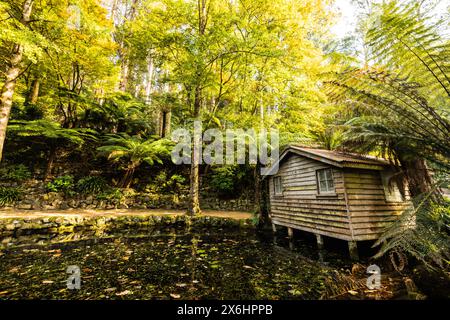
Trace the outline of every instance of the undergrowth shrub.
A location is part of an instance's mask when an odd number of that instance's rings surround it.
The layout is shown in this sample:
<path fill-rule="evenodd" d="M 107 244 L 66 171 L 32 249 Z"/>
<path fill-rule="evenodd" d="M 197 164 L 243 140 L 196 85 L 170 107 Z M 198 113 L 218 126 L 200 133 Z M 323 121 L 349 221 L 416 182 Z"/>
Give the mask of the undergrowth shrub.
<path fill-rule="evenodd" d="M 28 167 L 22 164 L 19 164 L 15 165 L 11 165 L 4 167 L 0 168 L 0 178 L 3 180 L 13 181 L 18 182 L 26 180 L 31 178 L 33 176 L 32 175 Z"/>
<path fill-rule="evenodd" d="M 22 191 L 20 188 L 16 187 L 0 187 L 0 206 L 10 205 L 13 204 L 20 199 L 22 195 Z"/>
<path fill-rule="evenodd" d="M 86 176 L 88 177 L 81 178 L 76 184 L 76 189 L 79 193 L 84 194 L 98 194 L 103 192 L 107 190 L 109 186 L 108 185 L 106 181 L 103 177 L 95 176 Z"/>
<path fill-rule="evenodd" d="M 66 176 L 62 176 L 58 177 L 47 183 L 46 187 L 47 191 L 52 192 L 63 192 L 66 196 L 71 196 L 77 193 L 74 191 L 75 185 L 73 176 L 69 175 L 64 175 Z"/>
<path fill-rule="evenodd" d="M 120 203 L 121 202 L 125 199 L 125 195 L 123 191 L 119 188 L 111 188 L 109 189 L 104 191 L 100 193 L 96 196 L 97 200 L 106 201 L 110 201 L 114 200 Z"/>

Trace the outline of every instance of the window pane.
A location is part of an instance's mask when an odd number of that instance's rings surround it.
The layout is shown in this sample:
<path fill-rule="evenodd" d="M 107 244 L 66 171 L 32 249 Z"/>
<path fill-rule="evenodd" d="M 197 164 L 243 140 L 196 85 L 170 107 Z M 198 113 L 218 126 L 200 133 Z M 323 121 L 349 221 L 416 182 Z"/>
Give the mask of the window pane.
<path fill-rule="evenodd" d="M 318 177 L 319 181 L 324 181 L 325 179 L 325 175 L 323 170 L 319 170 L 318 173 Z"/>
<path fill-rule="evenodd" d="M 274 180 L 274 187 L 275 193 L 282 193 L 281 178 L 282 177 L 275 177 Z"/>
<path fill-rule="evenodd" d="M 332 190 L 330 189 L 334 188 L 334 182 L 332 178 L 329 180 L 327 180 L 329 189 Z"/>
<path fill-rule="evenodd" d="M 317 171 L 317 178 L 319 186 L 319 192 L 330 192 L 334 191 L 334 183 L 332 173 L 332 169 L 323 169 Z"/>

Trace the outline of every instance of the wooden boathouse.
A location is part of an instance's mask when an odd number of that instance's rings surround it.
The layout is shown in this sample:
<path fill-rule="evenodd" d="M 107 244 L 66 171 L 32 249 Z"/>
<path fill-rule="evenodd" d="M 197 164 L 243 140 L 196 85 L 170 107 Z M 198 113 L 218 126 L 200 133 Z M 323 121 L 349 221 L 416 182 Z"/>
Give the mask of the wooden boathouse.
<path fill-rule="evenodd" d="M 279 160 L 271 169 L 271 175 L 267 176 L 269 188 L 270 205 L 269 214 L 274 230 L 279 226 L 287 227 L 289 236 L 292 236 L 294 229 L 310 232 L 316 235 L 319 248 L 323 246 L 323 236 L 344 240 L 348 242 L 350 254 L 353 259 L 358 259 L 357 241 L 374 240 L 378 238 L 385 228 L 403 211 L 411 205 L 407 189 L 403 194 L 391 178 L 395 172 L 391 164 L 386 160 L 378 158 L 334 151 L 293 146 L 289 146 L 280 156 Z"/>

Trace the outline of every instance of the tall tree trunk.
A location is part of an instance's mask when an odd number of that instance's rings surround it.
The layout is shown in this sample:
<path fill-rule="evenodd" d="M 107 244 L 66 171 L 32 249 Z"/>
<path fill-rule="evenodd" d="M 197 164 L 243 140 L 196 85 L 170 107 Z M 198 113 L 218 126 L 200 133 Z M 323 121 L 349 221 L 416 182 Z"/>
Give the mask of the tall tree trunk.
<path fill-rule="evenodd" d="M 199 179 L 199 165 L 201 158 L 201 132 L 197 132 L 194 127 L 193 144 L 193 149 L 191 157 L 190 176 L 190 191 L 189 214 L 193 216 L 201 214 L 200 202 L 199 195 L 200 184 Z M 195 107 L 196 116 L 195 119 L 199 119 L 199 108 Z"/>
<path fill-rule="evenodd" d="M 171 110 L 167 110 L 165 114 L 165 123 L 163 135 L 165 137 L 169 137 L 171 132 L 171 118 L 172 114 Z"/>
<path fill-rule="evenodd" d="M 200 185 L 199 180 L 199 164 L 201 160 L 201 132 L 196 134 L 194 128 L 194 146 L 191 158 L 190 177 L 190 192 L 189 215 L 197 215 L 201 213 L 199 195 L 199 189 Z M 197 66 L 197 83 L 194 94 L 194 120 L 201 120 L 201 101 L 202 97 L 201 78 L 202 72 L 199 70 L 200 66 Z M 201 39 L 205 33 L 207 20 L 206 0 L 198 0 L 198 35 Z"/>
<path fill-rule="evenodd" d="M 167 110 L 164 110 L 159 112 L 158 126 L 157 131 L 158 135 L 162 138 L 171 136 L 170 135 L 171 129 L 171 110 L 165 111 Z"/>
<path fill-rule="evenodd" d="M 16 82 L 20 72 L 20 66 L 23 59 L 23 47 L 18 44 L 14 44 L 9 63 L 9 66 L 6 71 L 6 77 L 5 82 L 1 90 L 0 111 L 0 162 L 2 158 L 7 126 L 12 105 L 12 101 L 15 90 Z M 22 9 L 21 23 L 26 26 L 30 20 L 34 0 L 25 0 Z"/>
<path fill-rule="evenodd" d="M 193 216 L 201 214 L 200 202 L 199 197 L 199 164 L 192 163 L 191 165 L 190 172 L 190 194 L 189 213 L 192 217 Z"/>
<path fill-rule="evenodd" d="M 154 68 L 154 64 L 153 59 L 151 56 L 148 58 L 147 71 L 147 78 L 145 86 L 145 100 L 147 104 L 150 104 L 151 100 L 151 95 L 153 88 L 153 82 Z"/>
<path fill-rule="evenodd" d="M 259 220 L 263 219 L 262 218 L 262 209 L 261 205 L 262 193 L 262 184 L 260 172 L 260 166 L 258 163 L 255 165 L 254 172 L 255 192 L 254 196 L 255 206 L 255 212 L 257 215 Z"/>
<path fill-rule="evenodd" d="M 255 194 L 254 198 L 255 204 L 255 212 L 258 217 L 258 228 L 262 228 L 266 227 L 269 223 L 267 196 L 267 180 L 263 181 L 261 175 L 261 164 L 257 163 L 254 170 L 255 190 Z"/>
<path fill-rule="evenodd" d="M 36 78 L 32 81 L 31 88 L 29 94 L 27 98 L 27 103 L 30 104 L 36 104 L 38 99 L 40 86 L 40 80 L 37 78 Z"/>

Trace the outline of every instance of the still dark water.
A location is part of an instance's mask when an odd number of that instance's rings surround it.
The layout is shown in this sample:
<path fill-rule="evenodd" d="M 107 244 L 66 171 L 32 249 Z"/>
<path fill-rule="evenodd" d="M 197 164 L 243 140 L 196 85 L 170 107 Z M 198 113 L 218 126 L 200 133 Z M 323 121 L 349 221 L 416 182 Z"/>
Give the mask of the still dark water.
<path fill-rule="evenodd" d="M 325 291 L 324 282 L 330 271 L 330 260 L 335 272 L 351 265 L 343 256 L 333 255 L 322 257 L 320 263 L 315 248 L 309 243 L 297 241 L 294 250 L 290 250 L 287 240 L 283 238 L 274 241 L 272 236 L 249 230 L 225 230 L 188 232 L 184 229 L 161 229 L 157 230 L 102 236 L 91 234 L 72 235 L 51 239 L 35 235 L 0 250 L 0 299 L 320 299 Z M 67 290 L 67 266 L 76 265 L 81 269 L 81 288 L 77 290 Z"/>

